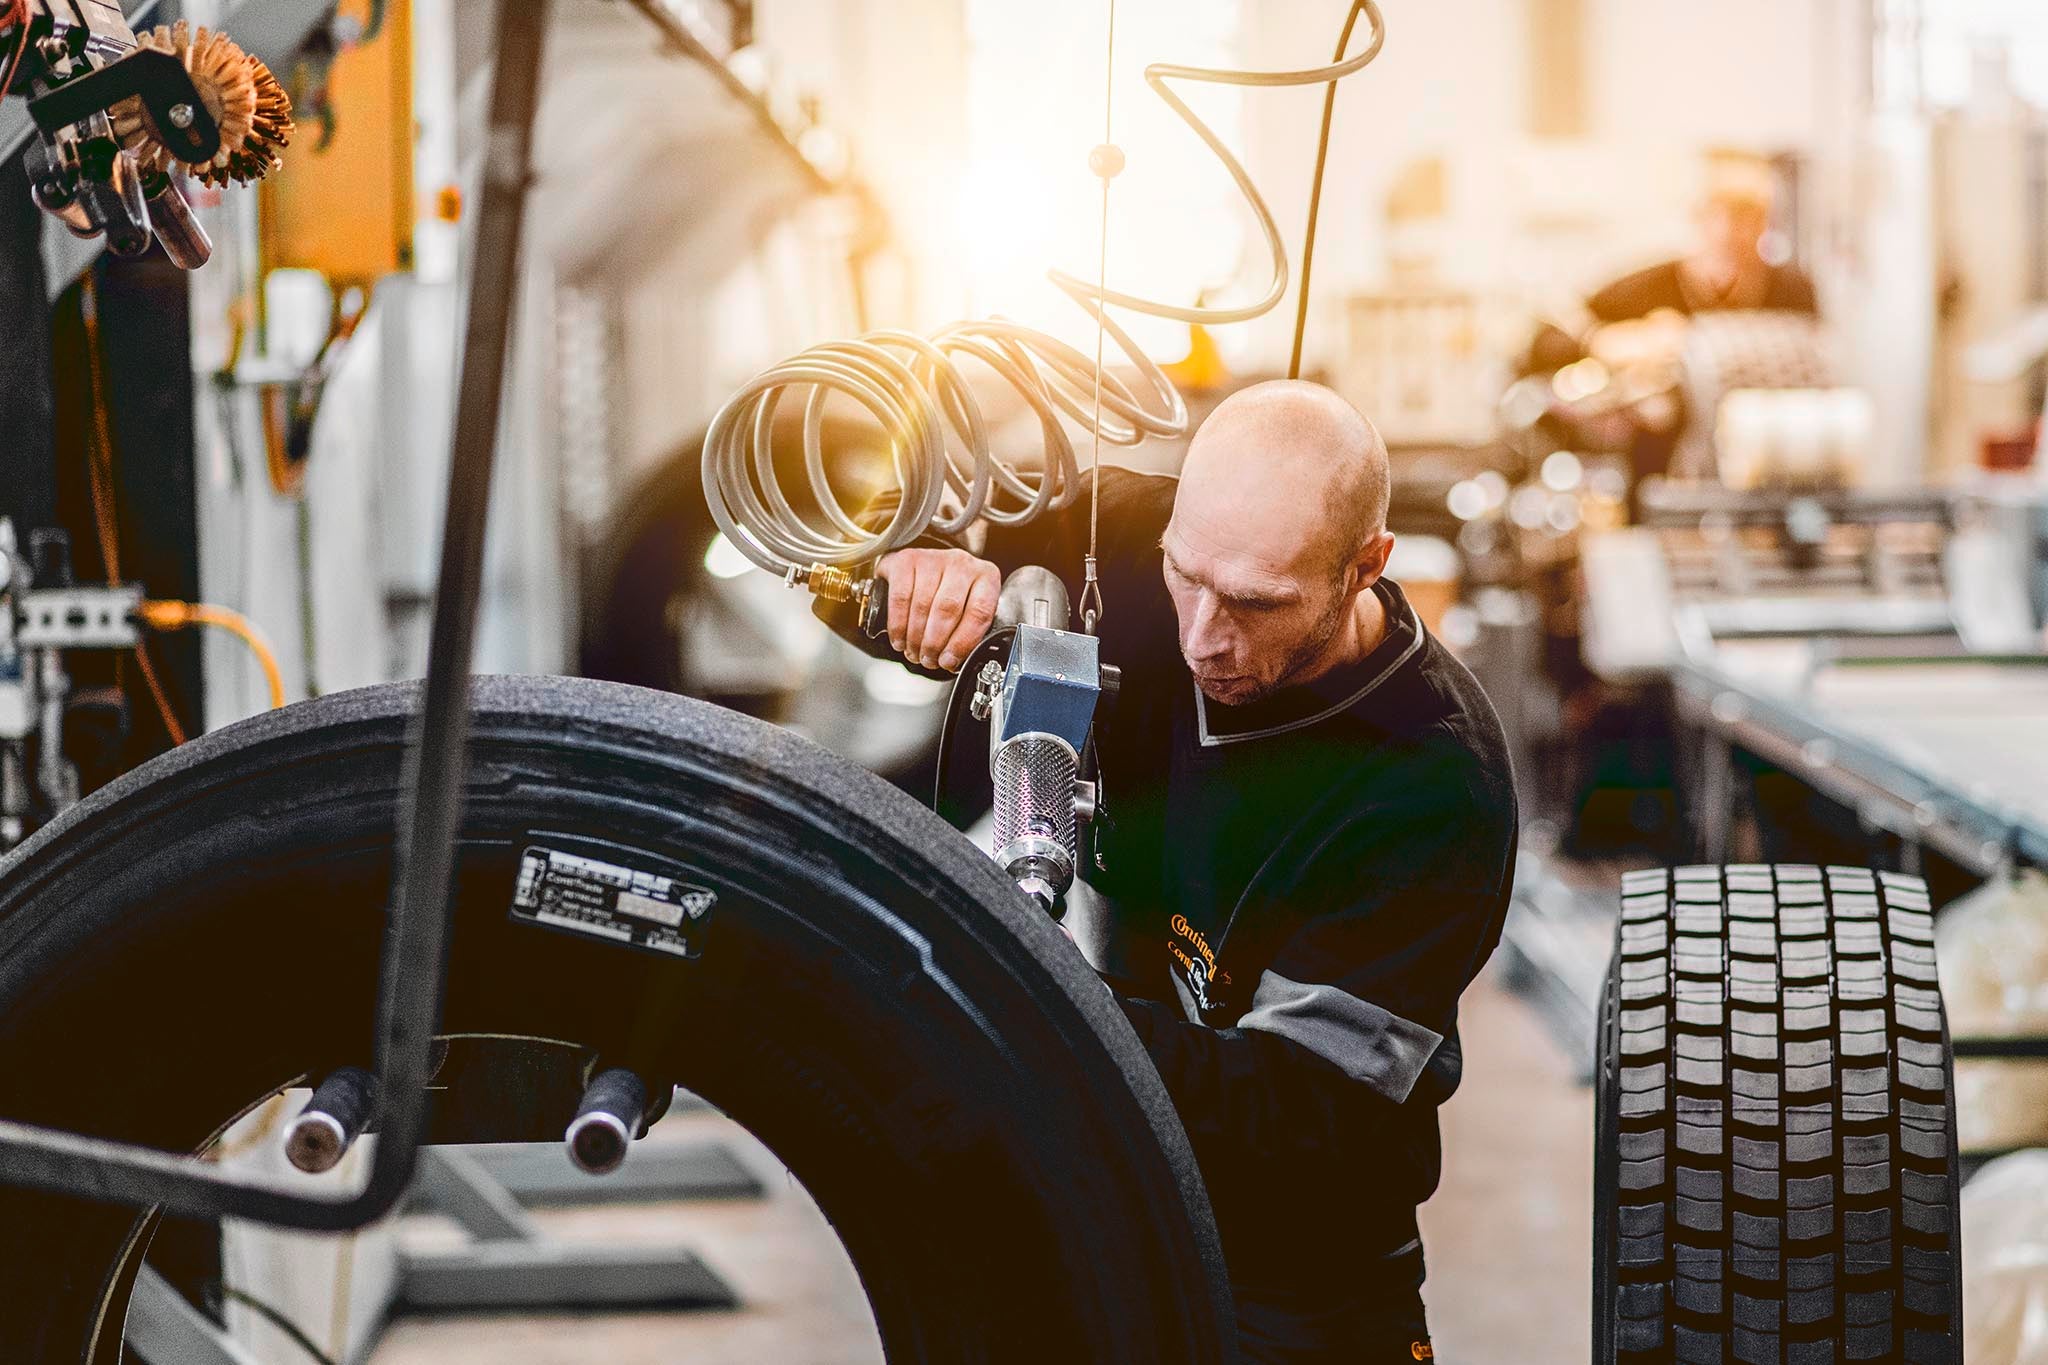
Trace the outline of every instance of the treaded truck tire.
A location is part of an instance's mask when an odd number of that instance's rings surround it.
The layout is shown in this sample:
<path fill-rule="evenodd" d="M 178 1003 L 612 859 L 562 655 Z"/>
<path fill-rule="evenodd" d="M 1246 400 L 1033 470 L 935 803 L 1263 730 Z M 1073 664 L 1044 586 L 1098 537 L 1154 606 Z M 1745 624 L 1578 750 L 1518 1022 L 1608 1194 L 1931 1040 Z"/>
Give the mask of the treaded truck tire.
<path fill-rule="evenodd" d="M 1853 1360 L 1956 1365 L 1962 1360 L 1958 1176 L 1951 1059 L 1936 973 L 1929 897 L 1919 878 L 1841 867 L 1742 865 L 1626 873 L 1616 945 L 1603 1002 L 1597 1073 L 1593 1358 L 1601 1364 L 1824 1365 Z"/>
<path fill-rule="evenodd" d="M 1236 1358 L 1228 1288 L 1203 1185 L 1158 1076 L 1114 1003 L 1054 925 L 957 832 L 888 784 L 777 728 L 672 695 L 569 679 L 478 679 L 466 809 L 460 832 L 443 1033 L 559 1039 L 701 1093 L 763 1139 L 805 1184 L 832 1222 L 862 1280 L 890 1361 L 1222 1363 Z M 404 744 L 418 692 L 389 685 L 290 707 L 200 738 L 96 792 L 0 864 L 0 1114 L 174 1150 L 193 1151 L 232 1114 L 301 1076 L 368 1060 Z M 135 1211 L 0 1187 L 0 1362 L 118 1361 L 127 1287 L 150 1224 Z M 681 879 L 715 893 L 690 959 L 512 918 L 523 850 L 539 846 Z"/>

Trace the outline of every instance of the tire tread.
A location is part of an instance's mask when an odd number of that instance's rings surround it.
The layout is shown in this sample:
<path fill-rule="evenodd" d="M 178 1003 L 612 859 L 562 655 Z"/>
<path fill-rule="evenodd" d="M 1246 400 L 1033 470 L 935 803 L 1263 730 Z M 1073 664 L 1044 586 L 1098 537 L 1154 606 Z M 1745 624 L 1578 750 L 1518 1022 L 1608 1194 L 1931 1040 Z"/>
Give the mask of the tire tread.
<path fill-rule="evenodd" d="M 1685 866 L 1625 875 L 1601 1044 L 1596 1361 L 1633 1365 L 1662 1361 L 1772 1365 L 1874 1360 L 1950 1365 L 1960 1361 L 1960 1288 L 1954 1217 L 1958 1191 L 1949 1052 L 1934 960 L 1931 905 L 1919 878 L 1852 867 L 1789 865 Z"/>

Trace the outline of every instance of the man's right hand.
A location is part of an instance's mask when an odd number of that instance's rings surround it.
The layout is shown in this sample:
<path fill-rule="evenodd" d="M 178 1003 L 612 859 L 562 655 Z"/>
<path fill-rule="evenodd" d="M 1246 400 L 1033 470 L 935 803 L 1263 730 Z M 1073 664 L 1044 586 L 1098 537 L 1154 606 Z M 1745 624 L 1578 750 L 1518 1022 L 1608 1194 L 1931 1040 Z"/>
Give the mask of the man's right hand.
<path fill-rule="evenodd" d="M 908 660 L 926 668 L 956 672 L 992 625 L 1001 588 L 1001 572 L 997 566 L 961 550 L 912 548 L 891 553 L 880 560 L 876 571 L 889 584 L 887 629 L 891 646 Z"/>

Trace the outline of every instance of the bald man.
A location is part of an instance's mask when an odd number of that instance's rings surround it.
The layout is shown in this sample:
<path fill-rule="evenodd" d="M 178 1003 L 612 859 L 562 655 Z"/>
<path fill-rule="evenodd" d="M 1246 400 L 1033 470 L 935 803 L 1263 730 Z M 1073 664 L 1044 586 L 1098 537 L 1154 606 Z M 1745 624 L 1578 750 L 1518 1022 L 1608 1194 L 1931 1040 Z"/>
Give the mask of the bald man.
<path fill-rule="evenodd" d="M 1103 660 L 1123 668 L 1121 693 L 1096 728 L 1103 806 L 1081 863 L 1121 932 L 1094 956 L 1159 1068 L 1187 1129 L 1209 1186 L 1238 1301 L 1242 1353 L 1253 1363 L 1428 1360 L 1417 1208 L 1439 1181 L 1437 1110 L 1460 1080 L 1457 999 L 1499 939 L 1518 828 L 1508 758 L 1497 718 L 1471 675 L 1429 636 L 1386 569 L 1387 452 L 1367 420 L 1330 391 L 1300 382 L 1254 385 L 1223 402 L 1195 435 L 1179 479 L 1104 469 L 1100 513 Z M 1078 602 L 1088 523 L 1086 498 L 1022 528 L 993 528 L 978 553 L 935 545 L 896 552 L 878 565 L 890 584 L 889 644 L 926 670 L 956 670 L 990 626 L 1003 574 L 1029 562 L 1060 572 Z"/>

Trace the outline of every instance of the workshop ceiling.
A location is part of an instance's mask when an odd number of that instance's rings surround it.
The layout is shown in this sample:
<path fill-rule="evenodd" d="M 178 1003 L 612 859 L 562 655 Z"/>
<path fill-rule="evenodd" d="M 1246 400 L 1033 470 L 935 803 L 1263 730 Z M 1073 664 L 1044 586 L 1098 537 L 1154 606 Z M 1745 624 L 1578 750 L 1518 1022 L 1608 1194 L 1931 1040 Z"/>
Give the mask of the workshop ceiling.
<path fill-rule="evenodd" d="M 533 240 L 563 278 L 601 287 L 642 274 L 655 258 L 677 252 L 700 268 L 706 280 L 720 276 L 759 239 L 761 224 L 801 200 L 805 187 L 794 167 L 745 109 L 708 69 L 668 45 L 647 18 L 629 5 L 603 0 L 566 0 L 554 7 L 536 159 L 539 192 L 532 204 Z M 465 79 L 465 113 L 480 120 L 482 80 Z"/>

